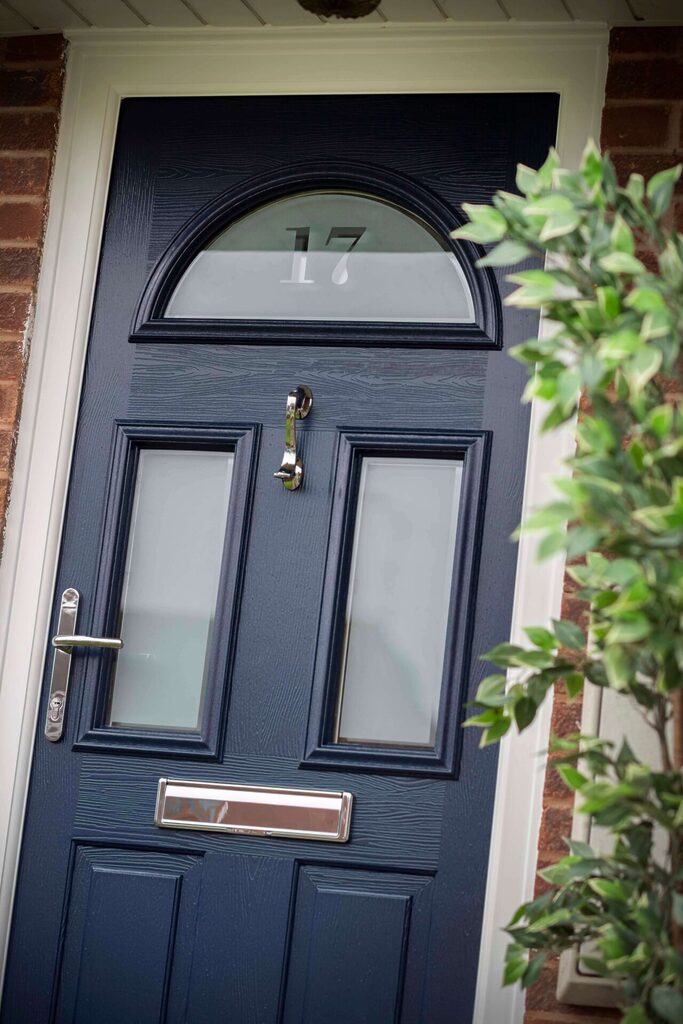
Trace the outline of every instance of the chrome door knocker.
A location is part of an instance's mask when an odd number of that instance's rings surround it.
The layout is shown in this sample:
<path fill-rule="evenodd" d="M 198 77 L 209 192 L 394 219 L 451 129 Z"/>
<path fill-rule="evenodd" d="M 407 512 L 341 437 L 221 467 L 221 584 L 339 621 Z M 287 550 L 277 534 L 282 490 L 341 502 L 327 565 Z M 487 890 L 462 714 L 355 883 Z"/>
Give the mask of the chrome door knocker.
<path fill-rule="evenodd" d="M 301 457 L 297 455 L 295 421 L 305 419 L 311 410 L 313 398 L 311 389 L 305 385 L 299 385 L 287 395 L 285 419 L 285 451 L 280 469 L 274 473 L 275 477 L 282 480 L 285 490 L 296 490 L 302 485 L 304 469 Z"/>

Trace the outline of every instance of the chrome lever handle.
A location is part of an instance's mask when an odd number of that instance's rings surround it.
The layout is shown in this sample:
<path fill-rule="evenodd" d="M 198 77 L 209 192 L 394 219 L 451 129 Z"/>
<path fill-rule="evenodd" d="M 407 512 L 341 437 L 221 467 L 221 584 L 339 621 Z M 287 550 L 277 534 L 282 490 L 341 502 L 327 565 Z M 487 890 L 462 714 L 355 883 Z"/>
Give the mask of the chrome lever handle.
<path fill-rule="evenodd" d="M 89 648 L 105 648 L 119 650 L 123 649 L 123 641 L 116 638 L 102 638 L 79 635 L 56 635 L 52 640 L 52 646 L 59 649 L 70 651 L 73 647 L 78 646 Z"/>
<path fill-rule="evenodd" d="M 285 419 L 285 449 L 280 469 L 274 473 L 275 477 L 282 480 L 284 487 L 288 490 L 295 490 L 299 488 L 303 480 L 303 462 L 297 454 L 295 422 L 307 417 L 311 410 L 313 398 L 311 389 L 305 385 L 300 385 L 287 395 Z"/>
<path fill-rule="evenodd" d="M 60 740 L 63 732 L 66 703 L 68 691 L 72 652 L 75 646 L 95 647 L 119 650 L 124 646 L 120 639 L 83 636 L 75 633 L 78 608 L 80 597 L 79 592 L 73 588 L 68 588 L 62 593 L 57 635 L 52 638 L 52 645 L 55 649 L 44 732 L 46 739 L 54 743 Z"/>

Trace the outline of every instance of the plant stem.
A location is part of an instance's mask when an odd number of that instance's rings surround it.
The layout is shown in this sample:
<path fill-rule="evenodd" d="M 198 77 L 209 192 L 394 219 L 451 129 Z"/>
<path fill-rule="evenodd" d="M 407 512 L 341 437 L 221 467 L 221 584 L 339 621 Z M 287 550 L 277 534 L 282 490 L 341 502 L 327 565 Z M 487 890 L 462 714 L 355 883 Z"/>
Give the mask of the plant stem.
<path fill-rule="evenodd" d="M 679 688 L 671 693 L 673 739 L 672 737 L 673 770 L 680 772 L 683 767 L 683 689 Z M 682 868 L 683 853 L 680 833 L 672 832 L 670 841 L 671 871 L 674 878 Z M 683 954 L 683 927 L 672 919 L 672 943 L 679 952 Z M 680 893 L 683 888 L 683 884 L 679 883 L 676 888 Z"/>

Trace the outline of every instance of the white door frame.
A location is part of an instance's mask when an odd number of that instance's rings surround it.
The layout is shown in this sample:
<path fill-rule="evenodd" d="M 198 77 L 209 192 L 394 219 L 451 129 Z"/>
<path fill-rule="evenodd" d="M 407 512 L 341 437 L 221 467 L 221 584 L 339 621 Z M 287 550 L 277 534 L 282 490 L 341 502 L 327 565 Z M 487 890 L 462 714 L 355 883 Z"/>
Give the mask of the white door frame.
<path fill-rule="evenodd" d="M 587 136 L 598 137 L 607 63 L 607 30 L 602 26 L 466 26 L 449 23 L 438 27 L 334 26 L 292 29 L 72 32 L 58 146 L 0 579 L 0 963 L 4 963 L 54 584 L 119 103 L 124 96 L 437 92 L 559 92 L 558 148 L 565 164 L 576 166 Z M 533 890 L 545 760 L 539 756 L 549 735 L 549 702 L 526 733 L 503 743 L 500 755 L 474 1024 L 521 1024 L 524 998 L 517 988 L 500 990 L 505 939 L 499 929 Z M 512 633 L 519 638 L 523 625 L 541 623 L 560 612 L 562 562 L 535 564 L 533 543 L 525 538 L 520 545 Z M 571 430 L 541 438 L 538 411 L 533 408 L 524 502 L 527 510 L 547 500 L 549 478 L 571 447 Z"/>

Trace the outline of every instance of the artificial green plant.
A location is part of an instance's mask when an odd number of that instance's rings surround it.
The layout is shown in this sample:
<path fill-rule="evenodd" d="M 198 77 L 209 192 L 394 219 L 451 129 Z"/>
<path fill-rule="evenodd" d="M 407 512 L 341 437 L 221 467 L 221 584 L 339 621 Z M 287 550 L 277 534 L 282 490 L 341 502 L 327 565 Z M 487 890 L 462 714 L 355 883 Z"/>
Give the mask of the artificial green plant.
<path fill-rule="evenodd" d="M 528 645 L 500 644 L 486 658 L 502 671 L 482 681 L 476 696 L 477 713 L 465 724 L 482 728 L 482 745 L 497 741 L 512 727 L 525 730 L 554 686 L 563 686 L 574 700 L 587 683 L 611 690 L 633 705 L 656 738 L 658 754 L 651 764 L 639 759 L 625 740 L 619 747 L 591 735 L 553 740 L 554 767 L 578 797 L 578 809 L 609 835 L 608 854 L 568 839 L 569 855 L 541 872 L 548 890 L 520 908 L 506 929 L 511 938 L 504 971 L 504 983 L 534 984 L 549 954 L 576 947 L 589 971 L 617 981 L 624 1024 L 681 1024 L 683 1020 L 683 787 L 681 771 L 683 674 L 683 409 L 680 399 L 680 351 L 683 328 L 683 240 L 672 224 L 672 201 L 681 167 L 665 170 L 646 182 L 636 173 L 620 188 L 612 162 L 590 143 L 578 171 L 562 170 L 554 150 L 538 172 L 520 165 L 517 176 L 518 195 L 498 191 L 490 205 L 464 205 L 469 222 L 453 235 L 495 247 L 479 262 L 484 266 L 509 266 L 536 256 L 546 266 L 509 275 L 517 287 L 505 301 L 513 307 L 541 310 L 547 329 L 512 352 L 532 370 L 525 397 L 546 403 L 545 432 L 575 421 L 580 395 L 583 409 L 576 423 L 576 449 L 565 473 L 554 480 L 557 500 L 535 511 L 520 529 L 539 531 L 539 558 L 567 553 L 567 570 L 586 605 L 586 628 L 564 620 L 526 629 Z"/>

